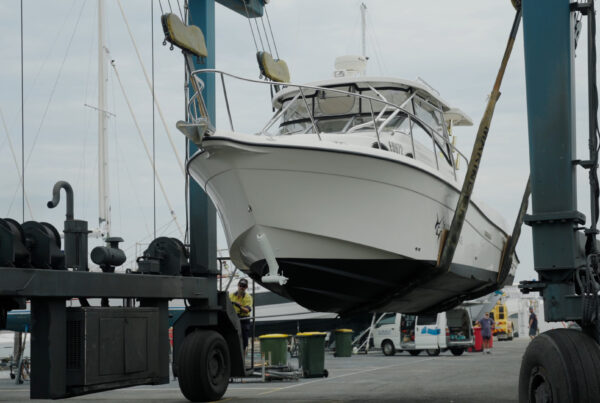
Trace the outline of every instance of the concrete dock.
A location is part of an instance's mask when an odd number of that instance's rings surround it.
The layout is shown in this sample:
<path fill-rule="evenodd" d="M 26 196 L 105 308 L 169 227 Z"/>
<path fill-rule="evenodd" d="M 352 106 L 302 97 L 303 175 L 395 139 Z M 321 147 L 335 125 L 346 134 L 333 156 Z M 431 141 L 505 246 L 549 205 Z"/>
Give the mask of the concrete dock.
<path fill-rule="evenodd" d="M 222 401 L 233 402 L 337 402 L 346 401 L 361 402 L 366 401 L 393 402 L 517 402 L 517 390 L 520 361 L 529 340 L 524 338 L 501 342 L 496 342 L 492 354 L 468 353 L 456 357 L 447 352 L 433 358 L 424 354 L 414 357 L 404 353 L 391 357 L 384 356 L 379 352 L 373 352 L 367 355 L 356 355 L 349 358 L 334 358 L 329 352 L 326 357 L 326 367 L 329 372 L 329 378 L 305 379 L 295 381 L 260 383 L 234 383 L 230 385 Z M 187 402 L 181 393 L 176 380 L 167 385 L 138 387 L 101 393 L 71 399 L 67 402 Z M 29 400 L 29 388 L 27 384 L 17 386 L 0 371 L 0 402 L 13 402 Z"/>

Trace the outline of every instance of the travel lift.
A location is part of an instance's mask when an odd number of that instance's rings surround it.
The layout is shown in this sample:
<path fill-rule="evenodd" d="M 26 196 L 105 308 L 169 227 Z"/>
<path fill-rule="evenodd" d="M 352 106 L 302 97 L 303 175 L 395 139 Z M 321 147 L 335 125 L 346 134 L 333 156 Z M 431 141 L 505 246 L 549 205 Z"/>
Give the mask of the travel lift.
<path fill-rule="evenodd" d="M 190 238 L 189 255 L 185 246 L 176 239 L 161 237 L 152 242 L 138 263 L 138 272 L 114 273 L 115 267 L 124 263 L 124 252 L 117 248 L 121 238 L 106 238 L 107 246 L 94 248 L 91 259 L 102 268 L 102 272 L 89 272 L 88 267 L 88 227 L 86 221 L 75 219 L 73 190 L 67 182 L 55 183 L 48 207 L 53 208 L 59 204 L 61 190 L 66 194 L 66 219 L 64 225 L 64 250 L 61 250 L 61 235 L 51 224 L 30 221 L 22 224 L 10 219 L 0 220 L 0 329 L 5 328 L 8 310 L 25 308 L 27 299 L 31 301 L 31 371 L 30 398 L 56 399 L 139 385 L 170 383 L 169 373 L 168 300 L 183 299 L 187 301 L 185 311 L 174 325 L 173 368 L 184 396 L 193 401 L 218 400 L 226 392 L 230 377 L 245 377 L 240 323 L 226 292 L 217 292 L 216 209 L 198 185 L 189 180 L 188 194 Z M 193 69 L 214 68 L 215 2 L 211 0 L 189 0 L 188 18 L 206 34 L 208 46 L 204 46 L 203 57 L 193 60 Z M 247 18 L 262 17 L 265 0 L 215 0 Z M 215 121 L 214 78 L 202 77 L 204 88 L 196 87 L 208 101 L 203 113 Z M 128 302 L 122 307 L 107 307 L 110 298 L 123 298 Z M 66 300 L 80 299 L 81 307 L 66 307 Z M 88 298 L 102 298 L 102 306 L 89 306 Z M 196 145 L 188 142 L 189 156 L 196 151 Z"/>
<path fill-rule="evenodd" d="M 598 92 L 596 82 L 595 10 L 593 0 L 572 3 L 568 0 L 511 0 L 517 11 L 503 60 L 476 138 L 466 176 L 451 227 L 444 235 L 437 267 L 442 270 L 450 265 L 460 234 L 496 102 L 500 96 L 499 87 L 516 35 L 521 15 L 523 19 L 530 162 L 530 175 L 513 231 L 505 245 L 496 283 L 481 291 L 483 295 L 505 281 L 523 221 L 532 227 L 535 271 L 539 274 L 539 281 L 522 281 L 518 287 L 525 293 L 539 291 L 544 300 L 545 320 L 550 321 L 576 321 L 583 330 L 557 329 L 542 333 L 530 343 L 522 359 L 518 390 L 520 402 L 596 402 L 600 393 L 600 268 L 600 251 L 597 243 L 600 188 L 597 175 L 600 133 L 597 128 Z M 574 56 L 583 16 L 587 16 L 588 40 L 589 160 L 575 160 L 575 137 Z M 576 166 L 589 170 L 591 206 L 591 225 L 585 228 L 586 217 L 577 210 Z M 532 215 L 526 215 L 530 191 L 532 198 Z"/>
<path fill-rule="evenodd" d="M 229 377 L 244 375 L 239 326 L 226 294 L 216 290 L 216 217 L 214 207 L 198 186 L 190 182 L 190 262 L 183 247 L 167 237 L 155 240 L 141 261 L 139 274 L 112 274 L 121 259 L 116 240 L 92 254 L 104 273 L 87 272 L 87 223 L 73 218 L 73 194 L 67 182 L 56 183 L 49 207 L 57 206 L 61 188 L 67 192 L 64 253 L 60 249 L 60 236 L 50 224 L 29 222 L 21 225 L 11 220 L 0 220 L 0 262 L 2 278 L 0 285 L 0 328 L 8 310 L 23 307 L 26 298 L 32 301 L 32 398 L 59 398 L 136 385 L 168 383 L 168 299 L 188 299 L 189 305 L 174 327 L 173 367 L 185 396 L 191 400 L 214 400 L 224 395 Z M 568 0 L 525 0 L 522 6 L 513 0 L 517 13 L 503 62 L 479 131 L 467 177 L 475 176 L 499 89 L 499 85 L 523 11 L 531 175 L 532 213 L 524 218 L 533 230 L 535 268 L 541 280 L 520 283 L 523 292 L 538 291 L 543 296 L 547 321 L 578 321 L 583 331 L 560 329 L 543 333 L 532 341 L 523 356 L 519 384 L 519 401 L 594 401 L 600 394 L 600 338 L 597 228 L 599 187 L 596 172 L 598 164 L 598 140 L 594 2 L 572 3 Z M 580 14 L 588 17 L 588 67 L 590 119 L 590 160 L 573 160 L 575 145 L 573 82 L 574 49 L 580 28 Z M 207 35 L 208 45 L 202 50 L 194 39 L 177 41 L 176 28 L 166 30 L 167 39 L 184 50 L 189 69 L 214 68 L 214 1 L 189 1 L 190 18 Z M 201 76 L 202 81 L 192 82 L 191 115 L 196 112 L 194 126 L 179 125 L 190 139 L 203 133 L 214 119 L 214 77 Z M 577 211 L 575 169 L 579 165 L 590 171 L 592 218 L 590 228 L 584 228 L 585 217 Z M 140 300 L 140 308 L 65 307 L 65 299 L 72 298 L 134 298 Z M 520 223 L 528 205 L 526 190 L 512 236 L 507 241 L 496 284 L 502 283 L 519 234 Z M 460 234 L 461 204 L 457 206 L 457 217 L 443 242 L 438 263 L 441 270 L 451 261 L 454 246 Z M 251 19 L 262 14 L 263 0 L 216 0 Z M 473 180 L 463 188 L 462 203 L 467 205 Z M 195 144 L 189 144 L 189 155 L 195 152 Z M 200 91 L 208 104 L 201 105 Z M 202 57 L 194 61 L 189 53 Z"/>

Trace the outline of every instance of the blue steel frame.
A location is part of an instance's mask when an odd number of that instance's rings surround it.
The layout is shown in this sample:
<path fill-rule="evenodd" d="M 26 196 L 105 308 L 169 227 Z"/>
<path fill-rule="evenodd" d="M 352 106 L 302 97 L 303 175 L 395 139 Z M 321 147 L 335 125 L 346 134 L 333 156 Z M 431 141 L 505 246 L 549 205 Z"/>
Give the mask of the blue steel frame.
<path fill-rule="evenodd" d="M 524 221 L 532 226 L 535 268 L 539 276 L 538 288 L 544 297 L 546 321 L 575 320 L 581 318 L 581 300 L 576 297 L 573 275 L 575 269 L 585 264 L 585 257 L 583 235 L 576 229 L 585 222 L 585 216 L 577 211 L 575 149 L 574 47 L 573 26 L 573 16 L 570 10 L 570 0 L 524 0 L 522 4 L 523 10 L 523 29 L 525 58 L 532 201 L 532 214 Z"/>
<path fill-rule="evenodd" d="M 190 265 L 192 273 L 198 275 L 217 273 L 217 230 L 216 209 L 208 196 L 196 182 L 190 178 L 188 188 L 189 198 Z M 198 69 L 205 68 L 214 68 L 215 64 L 215 0 L 189 0 L 188 24 L 198 25 L 204 34 L 209 55 L 203 59 L 195 59 L 194 67 Z M 204 82 L 205 86 L 202 94 L 205 100 L 208 113 L 212 122 L 216 120 L 215 105 L 215 82 L 214 75 L 204 75 L 200 77 Z M 188 140 L 188 157 L 194 154 L 199 148 L 192 142 Z"/>
<path fill-rule="evenodd" d="M 217 274 L 217 230 L 216 209 L 210 199 L 198 184 L 194 180 L 189 180 L 189 202 L 190 260 L 192 273 L 198 275 Z M 245 17 L 259 17 L 263 15 L 264 0 L 188 0 L 188 23 L 196 25 L 203 31 L 205 38 L 208 52 L 208 56 L 202 60 L 196 59 L 194 65 L 194 69 L 215 69 L 215 1 L 220 3 Z M 205 83 L 203 94 L 209 116 L 212 122 L 216 122 L 215 103 L 215 74 L 203 74 L 199 76 Z M 196 145 L 188 140 L 188 157 L 194 154 L 198 149 Z M 241 1 L 246 1 L 246 7 Z"/>

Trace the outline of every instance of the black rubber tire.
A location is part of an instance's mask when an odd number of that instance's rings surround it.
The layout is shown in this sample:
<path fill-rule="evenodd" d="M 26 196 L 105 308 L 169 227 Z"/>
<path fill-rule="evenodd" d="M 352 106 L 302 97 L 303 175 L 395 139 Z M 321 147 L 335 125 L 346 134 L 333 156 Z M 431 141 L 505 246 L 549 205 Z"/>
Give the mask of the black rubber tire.
<path fill-rule="evenodd" d="M 412 356 L 416 356 L 420 354 L 422 350 L 408 350 L 409 354 Z"/>
<path fill-rule="evenodd" d="M 189 400 L 193 402 L 213 401 L 221 399 L 228 387 L 231 370 L 230 357 L 228 347 L 224 339 L 218 332 L 211 330 L 199 330 L 191 333 L 186 336 L 179 351 L 178 360 L 178 378 L 179 386 L 184 396 Z"/>
<path fill-rule="evenodd" d="M 464 349 L 462 348 L 450 348 L 451 353 L 455 356 L 459 356 L 463 354 L 464 353 Z"/>
<path fill-rule="evenodd" d="M 381 345 L 382 351 L 385 356 L 394 356 L 396 352 L 395 346 L 391 340 L 384 340 Z"/>
<path fill-rule="evenodd" d="M 425 350 L 428 356 L 438 356 L 440 353 L 441 352 L 440 349 L 428 349 L 426 350 Z"/>
<path fill-rule="evenodd" d="M 591 338 L 580 331 L 569 329 L 554 329 L 539 335 L 530 342 L 522 359 L 519 380 L 519 402 L 589 402 L 596 401 L 600 395 L 600 346 Z"/>

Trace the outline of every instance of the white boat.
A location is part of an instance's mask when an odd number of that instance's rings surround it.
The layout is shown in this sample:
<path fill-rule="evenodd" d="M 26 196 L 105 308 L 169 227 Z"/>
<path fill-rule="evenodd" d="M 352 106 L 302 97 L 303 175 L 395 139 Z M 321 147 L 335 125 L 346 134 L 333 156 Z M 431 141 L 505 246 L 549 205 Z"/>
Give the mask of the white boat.
<path fill-rule="evenodd" d="M 447 272 L 436 267 L 443 230 L 449 228 L 462 184 L 461 176 L 466 158 L 452 145 L 452 126 L 473 124 L 469 117 L 443 100 L 428 86 L 423 83 L 387 77 L 367 77 L 341 74 L 336 78 L 307 85 L 285 84 L 271 100 L 276 114 L 265 127 L 255 133 L 236 133 L 225 92 L 231 130 L 213 129 L 193 101 L 190 107 L 193 124 L 178 123 L 179 128 L 199 145 L 200 150 L 188 160 L 187 170 L 208 194 L 219 211 L 233 262 L 266 287 L 315 311 L 343 312 L 368 311 L 414 313 L 446 309 L 474 296 L 495 282 L 508 232 L 501 217 L 474 198 L 471 202 L 453 262 Z M 216 70 L 199 70 L 195 74 L 214 74 L 225 77 L 241 78 Z M 518 260 L 514 257 L 512 267 L 504 283 L 511 284 Z M 269 269 L 288 281 L 269 282 Z M 245 81 L 270 85 L 281 84 L 250 80 Z"/>

